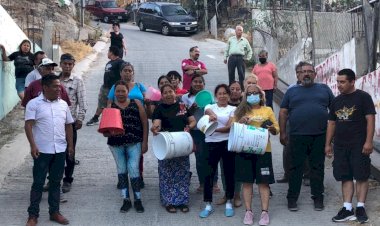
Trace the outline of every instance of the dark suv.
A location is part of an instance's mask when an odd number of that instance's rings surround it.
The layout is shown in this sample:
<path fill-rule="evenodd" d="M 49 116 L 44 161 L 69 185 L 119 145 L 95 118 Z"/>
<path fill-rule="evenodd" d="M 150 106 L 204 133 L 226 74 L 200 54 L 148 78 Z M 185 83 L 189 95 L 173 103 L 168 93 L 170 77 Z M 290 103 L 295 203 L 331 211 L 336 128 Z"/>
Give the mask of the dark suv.
<path fill-rule="evenodd" d="M 187 13 L 185 9 L 181 5 L 173 3 L 161 2 L 147 2 L 141 4 L 137 12 L 136 19 L 136 23 L 141 31 L 145 31 L 146 29 L 150 29 L 160 31 L 164 35 L 168 35 L 172 33 L 180 33 L 184 32 L 192 34 L 198 32 L 198 24 L 196 19 Z"/>

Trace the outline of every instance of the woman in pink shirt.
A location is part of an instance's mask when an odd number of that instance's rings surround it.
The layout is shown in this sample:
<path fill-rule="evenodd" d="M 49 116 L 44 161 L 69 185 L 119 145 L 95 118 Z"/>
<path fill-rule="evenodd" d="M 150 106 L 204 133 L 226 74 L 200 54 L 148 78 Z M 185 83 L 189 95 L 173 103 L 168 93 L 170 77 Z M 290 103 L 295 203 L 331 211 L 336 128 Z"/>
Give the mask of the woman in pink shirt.
<path fill-rule="evenodd" d="M 263 89 L 265 93 L 266 105 L 267 106 L 271 107 L 273 110 L 273 93 L 277 86 L 278 77 L 276 65 L 271 62 L 267 61 L 268 56 L 268 52 L 264 50 L 263 50 L 258 54 L 260 63 L 255 65 L 252 71 L 253 74 L 257 75 L 258 79 L 258 85 Z"/>

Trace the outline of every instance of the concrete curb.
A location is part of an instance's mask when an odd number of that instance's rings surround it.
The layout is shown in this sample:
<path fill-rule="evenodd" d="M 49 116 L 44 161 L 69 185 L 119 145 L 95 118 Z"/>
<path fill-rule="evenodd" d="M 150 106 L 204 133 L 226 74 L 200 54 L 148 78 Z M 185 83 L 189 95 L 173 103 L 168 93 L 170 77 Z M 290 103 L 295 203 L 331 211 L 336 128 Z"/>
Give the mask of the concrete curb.
<path fill-rule="evenodd" d="M 10 172 L 18 167 L 25 162 L 26 158 L 30 153 L 29 145 L 28 141 L 24 132 L 22 132 L 14 137 L 14 140 L 9 143 L 4 145 L 0 150 L 0 187 L 1 189 L 4 183 L 4 179 L 8 176 Z M 107 44 L 108 39 L 97 42 L 93 48 L 94 52 L 81 61 L 77 62 L 74 68 L 73 73 L 77 74 L 77 75 L 81 76 L 89 69 L 91 64 L 97 57 L 99 53 L 103 51 Z"/>

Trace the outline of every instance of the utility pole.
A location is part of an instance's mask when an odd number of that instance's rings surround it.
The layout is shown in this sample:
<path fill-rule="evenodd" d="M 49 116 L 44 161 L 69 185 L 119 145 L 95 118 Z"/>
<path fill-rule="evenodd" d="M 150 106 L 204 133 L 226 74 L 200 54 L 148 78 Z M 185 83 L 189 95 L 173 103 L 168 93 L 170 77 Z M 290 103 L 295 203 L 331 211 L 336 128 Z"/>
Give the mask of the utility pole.
<path fill-rule="evenodd" d="M 207 0 L 204 0 L 204 19 L 205 31 L 208 31 L 208 4 Z"/>
<path fill-rule="evenodd" d="M 309 5 L 310 21 L 310 30 L 312 41 L 312 55 L 311 53 L 312 61 L 312 62 L 314 66 L 316 62 L 315 51 L 315 44 L 314 27 L 313 10 L 312 0 L 309 0 Z"/>
<path fill-rule="evenodd" d="M 85 2 L 84 0 L 80 0 L 80 26 L 83 27 L 84 27 L 84 14 Z"/>

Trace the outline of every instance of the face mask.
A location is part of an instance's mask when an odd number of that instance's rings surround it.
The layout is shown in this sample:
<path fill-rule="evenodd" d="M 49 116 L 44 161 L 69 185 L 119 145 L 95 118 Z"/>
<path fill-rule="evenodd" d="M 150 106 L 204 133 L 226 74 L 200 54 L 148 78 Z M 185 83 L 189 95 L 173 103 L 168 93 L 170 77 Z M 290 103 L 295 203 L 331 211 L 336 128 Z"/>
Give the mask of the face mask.
<path fill-rule="evenodd" d="M 266 63 L 267 59 L 265 58 L 259 58 L 260 63 L 262 64 Z"/>
<path fill-rule="evenodd" d="M 253 105 L 258 105 L 256 104 L 260 103 L 260 95 L 258 94 L 252 94 L 248 96 L 247 95 L 247 100 L 248 104 Z"/>

